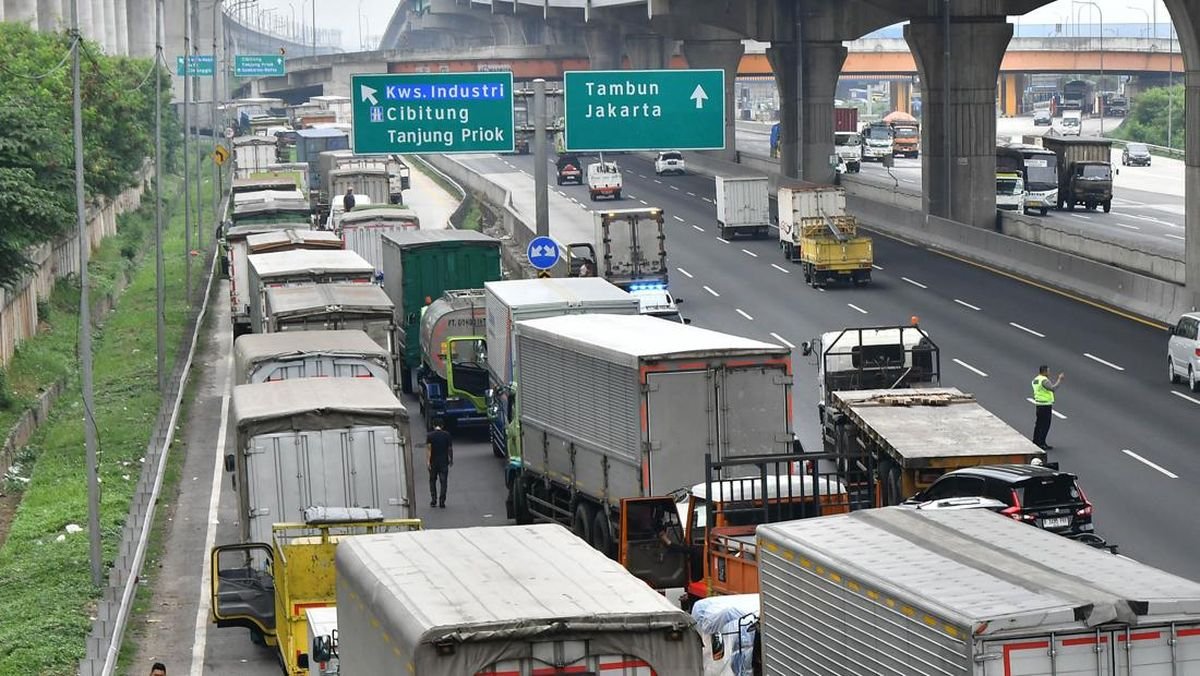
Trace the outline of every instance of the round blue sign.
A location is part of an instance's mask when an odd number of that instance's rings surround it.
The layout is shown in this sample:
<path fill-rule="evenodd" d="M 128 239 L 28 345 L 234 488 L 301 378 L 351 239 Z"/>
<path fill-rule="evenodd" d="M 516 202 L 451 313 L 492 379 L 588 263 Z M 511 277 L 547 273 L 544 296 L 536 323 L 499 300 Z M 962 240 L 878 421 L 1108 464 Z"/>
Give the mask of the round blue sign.
<path fill-rule="evenodd" d="M 554 266 L 558 261 L 560 257 L 559 245 L 551 238 L 547 236 L 537 236 L 527 246 L 527 257 L 531 265 L 538 270 L 547 270 Z"/>

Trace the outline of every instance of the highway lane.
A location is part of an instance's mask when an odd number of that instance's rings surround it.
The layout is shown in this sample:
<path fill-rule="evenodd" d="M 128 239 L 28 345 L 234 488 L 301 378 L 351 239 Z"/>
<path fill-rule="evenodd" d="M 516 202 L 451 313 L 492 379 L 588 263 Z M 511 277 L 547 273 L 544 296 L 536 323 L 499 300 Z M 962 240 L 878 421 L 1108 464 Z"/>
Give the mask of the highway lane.
<path fill-rule="evenodd" d="M 651 164 L 633 155 L 618 157 L 625 170 L 627 199 L 616 204 L 624 208 L 644 201 L 667 211 L 672 287 L 686 301 L 681 309 L 698 325 L 794 346 L 824 331 L 844 326 L 901 323 L 916 313 L 942 349 L 943 382 L 975 393 L 984 405 L 1022 432 L 1031 433 L 1033 410 L 1026 400 L 1037 364 L 1045 362 L 1068 374 L 1051 436 L 1052 458 L 1078 474 L 1097 509 L 1096 521 L 1100 531 L 1133 557 L 1191 577 L 1200 577 L 1196 544 L 1200 529 L 1190 514 L 1194 493 L 1191 454 L 1200 425 L 1200 398 L 1167 384 L 1164 373 L 1165 332 L 1009 278 L 894 240 L 877 237 L 877 278 L 870 288 L 814 290 L 804 285 L 797 269 L 784 261 L 774 240 L 720 240 L 715 235 L 712 179 L 696 176 L 654 178 Z M 817 447 L 815 363 L 796 354 L 796 428 L 807 448 Z M 516 166 L 531 169 L 531 158 L 503 158 Z M 568 186 L 564 192 L 586 202 L 586 191 Z M 1147 459 L 1176 478 L 1137 459 Z"/>

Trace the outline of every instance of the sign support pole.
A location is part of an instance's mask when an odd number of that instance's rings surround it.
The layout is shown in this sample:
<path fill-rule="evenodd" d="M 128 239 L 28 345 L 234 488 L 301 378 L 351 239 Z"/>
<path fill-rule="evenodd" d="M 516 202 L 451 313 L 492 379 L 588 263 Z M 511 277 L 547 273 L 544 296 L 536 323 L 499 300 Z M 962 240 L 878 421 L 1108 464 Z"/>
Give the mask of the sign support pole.
<path fill-rule="evenodd" d="M 538 78 L 533 81 L 534 131 L 535 179 L 535 202 L 536 236 L 549 236 L 548 207 L 548 183 L 546 130 L 547 126 L 546 113 L 546 83 L 544 79 Z"/>

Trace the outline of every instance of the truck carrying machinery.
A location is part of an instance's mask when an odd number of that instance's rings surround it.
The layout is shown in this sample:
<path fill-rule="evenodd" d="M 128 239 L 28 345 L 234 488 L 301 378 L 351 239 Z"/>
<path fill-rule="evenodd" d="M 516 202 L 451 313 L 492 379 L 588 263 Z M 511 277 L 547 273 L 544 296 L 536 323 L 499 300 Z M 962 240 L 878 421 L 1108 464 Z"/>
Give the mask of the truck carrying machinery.
<path fill-rule="evenodd" d="M 892 676 L 935 674 L 947 676 L 1160 675 L 1200 674 L 1200 583 L 1022 524 L 987 510 L 917 510 L 887 508 L 758 527 L 763 569 L 760 622 L 762 673 L 767 675 L 876 673 Z M 814 608 L 830 608 L 837 612 L 810 612 Z"/>
<path fill-rule="evenodd" d="M 449 290 L 482 288 L 486 282 L 502 279 L 500 241 L 477 231 L 447 229 L 443 230 L 414 230 L 384 235 L 382 242 L 383 287 L 397 309 L 397 375 L 403 392 L 412 393 L 412 373 L 421 365 L 420 322 L 422 308 Z"/>
<path fill-rule="evenodd" d="M 420 339 L 421 363 L 417 371 L 418 397 L 427 429 L 431 429 L 434 421 L 441 420 L 445 429 L 453 430 L 462 426 L 487 423 L 486 392 L 489 386 L 485 332 L 486 319 L 483 289 L 449 290 L 424 309 L 420 321 Z"/>
<path fill-rule="evenodd" d="M 668 283 L 668 273 L 663 210 L 658 207 L 596 211 L 594 217 L 593 241 L 572 243 L 566 246 L 570 277 L 598 276 L 627 291 L 632 283 L 652 281 Z"/>
<path fill-rule="evenodd" d="M 365 332 L 357 330 L 314 330 L 285 333 L 246 335 L 234 343 L 234 385 L 238 385 L 304 378 L 349 378 L 374 377 L 391 386 L 391 354 L 372 340 Z"/>
<path fill-rule="evenodd" d="M 236 451 L 224 457 L 226 470 L 234 475 L 242 542 L 270 542 L 272 523 L 302 519 L 304 510 L 314 506 L 375 508 L 390 518 L 412 518 L 415 513 L 408 412 L 387 383 L 375 378 L 308 378 L 240 385 L 233 389 L 231 413 L 236 431 Z"/>
<path fill-rule="evenodd" d="M 689 615 L 557 525 L 430 530 L 415 533 L 360 536 L 346 539 L 336 551 L 339 662 L 344 674 L 411 674 L 415 676 L 585 673 L 600 676 L 620 676 L 626 674 L 703 675 L 701 640 Z"/>
<path fill-rule="evenodd" d="M 500 458 L 509 457 L 510 441 L 508 437 L 509 423 L 513 418 L 516 396 L 514 391 L 516 380 L 514 329 L 517 322 L 545 317 L 584 313 L 637 315 L 640 309 L 639 301 L 628 293 L 599 278 L 559 278 L 495 281 L 484 284 L 486 319 L 487 367 L 492 390 L 487 402 L 490 422 L 493 453 Z M 519 438 L 513 440 L 512 449 L 519 455 Z"/>
<path fill-rule="evenodd" d="M 352 283 L 323 283 L 304 286 L 280 287 L 267 288 L 264 294 L 262 323 L 254 328 L 261 333 L 300 332 L 318 330 L 362 330 L 380 347 L 386 349 L 390 355 L 396 355 L 395 336 L 396 323 L 394 305 L 381 288 L 374 284 Z"/>
<path fill-rule="evenodd" d="M 1059 208 L 1074 210 L 1076 205 L 1082 205 L 1091 211 L 1100 205 L 1106 213 L 1110 212 L 1113 195 L 1113 173 L 1111 161 L 1111 141 L 1097 138 L 1069 138 L 1047 133 L 1042 138 L 1043 147 L 1054 152 L 1058 162 L 1058 188 Z"/>
<path fill-rule="evenodd" d="M 764 175 L 751 176 L 716 176 L 715 181 L 715 195 L 716 219 L 719 236 L 724 239 L 728 239 L 737 234 L 744 233 L 759 237 L 766 237 L 770 224 L 770 219 L 768 178 Z"/>
<path fill-rule="evenodd" d="M 245 295 L 241 300 L 246 303 L 245 314 L 245 325 L 239 324 L 235 318 L 235 336 L 240 335 L 238 331 L 241 327 L 247 332 L 266 325 L 265 294 L 269 288 L 304 286 L 338 283 L 353 284 L 372 284 L 375 278 L 375 268 L 353 252 L 342 250 L 307 250 L 301 249 L 248 256 L 248 285 Z"/>
<path fill-rule="evenodd" d="M 346 248 L 356 252 L 378 269 L 382 269 L 382 240 L 384 235 L 400 232 L 420 229 L 420 219 L 414 210 L 401 206 L 387 206 L 379 205 L 361 209 L 357 209 L 342 215 L 338 223 L 338 232 Z"/>
<path fill-rule="evenodd" d="M 792 452 L 791 352 L 788 348 L 644 316 L 587 314 L 550 317 L 517 322 L 514 333 L 517 392 L 511 423 L 522 444 L 518 457 L 510 445 L 508 513 L 521 524 L 534 520 L 561 522 L 602 552 L 613 552 L 617 543 L 625 544 L 620 514 L 622 498 L 658 496 L 704 480 L 704 455 L 720 460 Z"/>
<path fill-rule="evenodd" d="M 858 234 L 856 217 L 846 213 L 844 188 L 798 181 L 794 181 L 778 186 L 779 242 L 787 260 L 801 263 L 805 282 L 817 288 L 836 281 L 847 281 L 859 286 L 870 282 L 873 266 L 873 243 L 870 237 Z"/>

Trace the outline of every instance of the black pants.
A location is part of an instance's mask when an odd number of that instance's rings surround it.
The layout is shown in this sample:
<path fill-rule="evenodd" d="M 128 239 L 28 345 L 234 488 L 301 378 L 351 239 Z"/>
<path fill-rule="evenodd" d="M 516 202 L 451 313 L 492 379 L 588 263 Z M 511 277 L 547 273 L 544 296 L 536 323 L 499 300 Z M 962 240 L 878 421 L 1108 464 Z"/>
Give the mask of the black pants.
<path fill-rule="evenodd" d="M 1032 440 L 1036 445 L 1041 446 L 1046 445 L 1046 440 L 1052 421 L 1052 405 L 1047 404 L 1045 405 L 1035 405 L 1036 414 L 1034 431 Z"/>
<path fill-rule="evenodd" d="M 431 504 L 436 503 L 444 505 L 447 494 L 447 488 L 449 465 L 432 465 L 429 470 L 429 483 L 431 499 Z M 439 481 L 441 490 L 439 499 L 438 485 Z"/>

